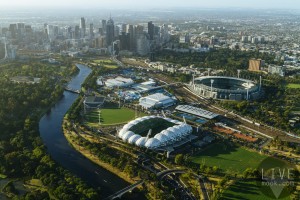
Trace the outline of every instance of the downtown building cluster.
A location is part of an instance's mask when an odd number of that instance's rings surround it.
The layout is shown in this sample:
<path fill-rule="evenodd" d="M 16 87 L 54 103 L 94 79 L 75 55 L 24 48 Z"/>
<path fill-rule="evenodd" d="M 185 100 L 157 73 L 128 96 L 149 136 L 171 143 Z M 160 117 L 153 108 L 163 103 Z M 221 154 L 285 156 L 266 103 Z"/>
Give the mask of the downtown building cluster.
<path fill-rule="evenodd" d="M 74 25 L 57 25 L 53 23 L 45 23 L 42 25 L 32 28 L 31 25 L 26 25 L 23 23 L 10 24 L 9 27 L 5 27 L 1 28 L 0 35 L 4 42 L 8 44 L 10 49 L 22 49 L 38 51 L 49 51 L 59 53 L 64 52 L 71 56 L 76 56 L 83 52 L 89 52 L 101 54 L 105 54 L 110 53 L 115 55 L 122 54 L 128 54 L 147 55 L 154 49 L 169 41 L 170 38 L 168 26 L 164 24 L 157 26 L 151 21 L 147 23 L 133 25 L 133 24 L 118 23 L 116 24 L 112 18 L 100 20 L 95 26 L 92 20 L 90 24 L 87 19 L 81 16 L 78 23 Z"/>

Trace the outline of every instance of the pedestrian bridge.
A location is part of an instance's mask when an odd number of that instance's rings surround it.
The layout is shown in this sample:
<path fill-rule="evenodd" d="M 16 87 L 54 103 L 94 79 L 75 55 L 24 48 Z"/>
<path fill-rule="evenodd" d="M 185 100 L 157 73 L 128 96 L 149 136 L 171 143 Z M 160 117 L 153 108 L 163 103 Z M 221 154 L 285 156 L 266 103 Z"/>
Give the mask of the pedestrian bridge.
<path fill-rule="evenodd" d="M 140 185 L 144 183 L 144 180 L 141 180 L 137 182 L 115 193 L 104 199 L 107 200 L 111 200 L 119 198 L 119 200 L 122 196 L 123 195 L 126 193 L 131 191 Z"/>

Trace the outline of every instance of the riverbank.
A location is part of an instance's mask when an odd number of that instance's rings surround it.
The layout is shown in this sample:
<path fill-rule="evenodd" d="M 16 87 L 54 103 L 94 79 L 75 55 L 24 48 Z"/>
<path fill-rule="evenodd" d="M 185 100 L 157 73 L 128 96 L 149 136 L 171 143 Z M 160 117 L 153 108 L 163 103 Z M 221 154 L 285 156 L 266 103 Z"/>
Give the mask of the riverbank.
<path fill-rule="evenodd" d="M 94 163 L 107 170 L 112 173 L 116 175 L 127 182 L 132 184 L 138 181 L 138 179 L 134 179 L 130 178 L 127 174 L 121 171 L 117 168 L 112 166 L 109 164 L 104 162 L 94 155 L 89 152 L 90 151 L 81 146 L 77 144 L 76 143 L 74 139 L 81 136 L 78 135 L 74 132 L 67 130 L 64 127 L 63 129 L 63 133 L 65 137 L 71 146 L 77 151 L 85 157 Z"/>

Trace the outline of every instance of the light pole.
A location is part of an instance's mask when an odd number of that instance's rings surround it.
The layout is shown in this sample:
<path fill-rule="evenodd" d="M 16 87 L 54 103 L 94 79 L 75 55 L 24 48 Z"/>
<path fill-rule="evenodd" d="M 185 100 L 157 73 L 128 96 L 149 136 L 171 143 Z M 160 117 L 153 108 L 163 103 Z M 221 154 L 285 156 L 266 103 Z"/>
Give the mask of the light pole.
<path fill-rule="evenodd" d="M 212 86 L 214 82 L 213 78 L 212 80 L 211 78 L 211 99 L 213 96 L 212 90 L 213 90 Z"/>
<path fill-rule="evenodd" d="M 238 74 L 238 78 L 240 78 L 240 74 L 241 70 L 237 70 Z"/>
<path fill-rule="evenodd" d="M 211 68 L 208 68 L 208 76 L 210 76 L 210 74 Z"/>
<path fill-rule="evenodd" d="M 101 123 L 101 112 L 99 108 L 98 109 L 98 114 L 99 126 Z"/>

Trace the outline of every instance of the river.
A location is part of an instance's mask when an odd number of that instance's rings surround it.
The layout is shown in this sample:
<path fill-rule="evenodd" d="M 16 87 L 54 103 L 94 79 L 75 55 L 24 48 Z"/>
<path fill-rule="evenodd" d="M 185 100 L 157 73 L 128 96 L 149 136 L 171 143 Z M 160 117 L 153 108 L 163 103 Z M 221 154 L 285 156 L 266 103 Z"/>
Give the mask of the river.
<path fill-rule="evenodd" d="M 62 99 L 60 100 L 52 107 L 51 112 L 49 112 L 42 117 L 39 123 L 39 130 L 43 141 L 47 148 L 47 151 L 55 161 L 56 161 L 62 166 L 92 186 L 96 188 L 99 187 L 101 188 L 101 196 L 104 197 L 108 196 L 120 190 L 129 185 L 128 183 L 114 174 L 102 168 L 85 158 L 78 152 L 71 147 L 65 137 L 62 131 L 62 121 L 64 116 L 70 107 L 79 95 L 65 91 Z M 77 64 L 77 67 L 81 70 L 69 83 L 68 87 L 76 90 L 81 88 L 81 85 L 89 74 L 91 73 L 91 69 L 83 65 Z"/>

